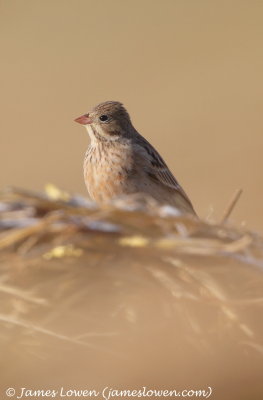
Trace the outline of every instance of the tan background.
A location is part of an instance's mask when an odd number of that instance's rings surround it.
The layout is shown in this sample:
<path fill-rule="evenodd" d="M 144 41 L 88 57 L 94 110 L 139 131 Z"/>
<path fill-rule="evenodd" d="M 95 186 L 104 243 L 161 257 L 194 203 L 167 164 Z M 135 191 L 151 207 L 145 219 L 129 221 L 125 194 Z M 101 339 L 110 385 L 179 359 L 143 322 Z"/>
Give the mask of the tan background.
<path fill-rule="evenodd" d="M 157 147 L 191 198 L 199 214 L 206 217 L 212 205 L 215 210 L 213 217 L 218 219 L 236 188 L 242 187 L 245 192 L 232 218 L 239 223 L 245 220 L 249 228 L 263 231 L 262 207 L 263 194 L 262 181 L 262 156 L 263 134 L 262 129 L 263 1 L 158 0 L 103 0 L 2 0 L 0 4 L 1 86 L 1 149 L 0 186 L 13 185 L 41 190 L 46 182 L 52 182 L 66 190 L 86 194 L 82 176 L 82 159 L 88 140 L 84 129 L 73 122 L 74 118 L 87 111 L 96 103 L 107 100 L 120 100 L 126 105 L 138 130 Z"/>

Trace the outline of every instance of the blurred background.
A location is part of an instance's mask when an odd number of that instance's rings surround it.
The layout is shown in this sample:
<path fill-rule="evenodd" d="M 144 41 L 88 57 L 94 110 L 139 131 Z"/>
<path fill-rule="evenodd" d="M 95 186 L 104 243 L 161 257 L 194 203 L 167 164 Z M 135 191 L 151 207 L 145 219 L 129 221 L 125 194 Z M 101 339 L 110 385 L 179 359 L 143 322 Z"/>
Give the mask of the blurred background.
<path fill-rule="evenodd" d="M 130 113 L 135 126 L 161 153 L 192 200 L 199 215 L 205 217 L 213 211 L 213 219 L 219 219 L 229 200 L 237 188 L 244 188 L 244 193 L 232 217 L 238 224 L 245 223 L 250 229 L 262 231 L 262 205 L 263 197 L 262 174 L 262 102 L 263 83 L 262 79 L 263 59 L 262 36 L 263 1 L 252 1 L 166 0 L 162 1 L 142 0 L 96 0 L 26 0 L 0 0 L 1 84 L 1 113 L 0 128 L 1 145 L 0 186 L 12 185 L 41 191 L 46 183 L 51 182 L 64 189 L 86 195 L 82 172 L 82 161 L 88 142 L 86 131 L 72 120 L 103 100 L 118 100 L 124 103 Z"/>

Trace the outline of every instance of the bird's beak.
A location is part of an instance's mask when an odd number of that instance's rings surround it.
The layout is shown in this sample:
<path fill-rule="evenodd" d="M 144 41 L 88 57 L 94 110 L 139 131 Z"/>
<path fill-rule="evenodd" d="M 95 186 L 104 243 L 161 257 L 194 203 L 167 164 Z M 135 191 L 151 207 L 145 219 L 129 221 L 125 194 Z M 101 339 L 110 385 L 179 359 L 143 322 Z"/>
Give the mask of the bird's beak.
<path fill-rule="evenodd" d="M 79 123 L 83 125 L 91 124 L 92 122 L 91 117 L 90 119 L 89 114 L 85 114 L 75 119 L 74 121 Z"/>

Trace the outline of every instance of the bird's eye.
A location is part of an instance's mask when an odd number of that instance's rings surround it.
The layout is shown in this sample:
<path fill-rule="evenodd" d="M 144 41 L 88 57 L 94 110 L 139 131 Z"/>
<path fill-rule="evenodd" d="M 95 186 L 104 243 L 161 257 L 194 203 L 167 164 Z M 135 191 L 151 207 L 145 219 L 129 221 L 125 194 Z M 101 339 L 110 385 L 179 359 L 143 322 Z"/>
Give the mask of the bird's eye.
<path fill-rule="evenodd" d="M 108 120 L 109 119 L 107 115 L 102 115 L 99 117 L 100 121 L 104 122 Z"/>

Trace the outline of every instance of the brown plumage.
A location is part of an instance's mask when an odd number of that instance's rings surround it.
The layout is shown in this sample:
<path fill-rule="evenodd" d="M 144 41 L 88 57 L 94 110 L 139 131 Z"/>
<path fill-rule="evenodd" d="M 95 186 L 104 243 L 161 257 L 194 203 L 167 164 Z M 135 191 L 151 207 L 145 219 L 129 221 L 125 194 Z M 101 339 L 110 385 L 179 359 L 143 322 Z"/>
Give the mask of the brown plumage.
<path fill-rule="evenodd" d="M 131 122 L 129 115 L 121 103 L 113 101 L 108 101 L 98 105 L 90 112 L 74 120 L 86 126 L 90 136 L 91 142 L 86 153 L 84 161 L 84 178 L 89 193 L 92 199 L 101 204 L 109 202 L 118 196 L 137 193 L 143 193 L 149 195 L 161 204 L 168 204 L 173 206 L 185 213 L 196 214 L 189 199 L 173 175 L 160 155 L 148 141 L 136 131 Z"/>

